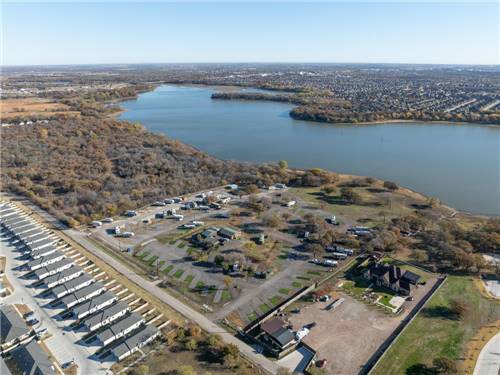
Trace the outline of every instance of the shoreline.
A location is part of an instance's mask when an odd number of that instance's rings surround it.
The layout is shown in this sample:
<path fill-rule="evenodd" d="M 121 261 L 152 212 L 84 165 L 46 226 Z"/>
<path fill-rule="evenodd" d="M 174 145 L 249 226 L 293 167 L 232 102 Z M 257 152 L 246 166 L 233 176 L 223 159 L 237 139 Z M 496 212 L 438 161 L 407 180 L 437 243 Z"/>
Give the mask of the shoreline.
<path fill-rule="evenodd" d="M 369 122 L 349 123 L 332 123 L 304 120 L 297 120 L 290 116 L 293 121 L 303 121 L 311 124 L 315 124 L 353 126 L 380 125 L 386 124 L 390 125 L 397 124 L 415 124 L 417 125 L 422 123 L 440 125 L 438 124 L 457 126 L 463 125 L 484 126 L 499 128 L 499 125 L 493 124 L 485 124 L 464 122 L 442 121 L 405 120 L 390 120 Z M 452 207 L 444 203 L 438 198 L 441 205 L 453 212 L 453 215 L 460 214 L 485 219 L 499 217 L 500 214 L 496 214 L 476 213 Z M 207 88 L 213 88 L 220 87 L 216 85 L 194 84 L 185 83 L 181 84 L 167 83 L 157 83 L 152 90 L 138 93 L 138 95 L 148 92 L 152 92 L 160 86 L 190 87 Z M 120 110 L 107 115 L 119 121 L 123 121 L 128 121 L 117 118 L 128 110 L 119 105 Z M 417 191 L 405 186 L 397 184 L 403 189 L 427 198 L 435 198 Z M 188 146 L 205 153 L 209 153 L 179 139 L 171 138 Z M 118 103 L 130 100 L 137 100 L 137 97 L 118 99 L 109 102 Z M 255 87 L 231 86 L 220 86 L 232 90 L 237 90 L 243 88 L 253 88 Z M 348 173 L 338 173 L 339 175 L 352 176 L 362 178 L 370 176 L 364 176 L 352 175 Z M 235 159 L 222 159 L 210 154 L 218 159 L 226 161 L 239 161 Z M 296 168 L 290 167 L 301 172 L 305 169 Z M 248 161 L 241 161 L 242 162 L 256 164 Z M 330 171 L 336 173 L 335 171 L 328 169 Z M 155 133 L 148 129 L 149 132 Z"/>
<path fill-rule="evenodd" d="M 294 118 L 291 114 L 292 108 L 288 114 L 294 121 L 302 121 L 313 124 L 340 125 L 347 125 L 351 126 L 362 125 L 371 125 L 394 124 L 400 123 L 403 124 L 419 124 L 423 123 L 430 124 L 457 125 L 487 126 L 490 127 L 500 127 L 500 124 L 490 123 L 478 123 L 463 121 L 435 120 L 424 120 L 402 119 L 392 119 L 376 121 L 355 122 L 337 122 L 315 121 L 311 120 Z M 155 86 L 152 90 L 138 93 L 138 95 L 147 92 L 152 92 L 160 86 L 167 86 L 203 88 L 219 90 L 226 92 L 237 92 L 243 89 L 250 89 L 267 90 L 271 92 L 280 91 L 280 90 L 261 89 L 261 88 L 253 86 L 221 85 L 213 85 L 197 83 L 179 83 L 160 82 L 152 84 Z M 270 100 L 256 100 L 234 99 L 226 99 L 219 98 L 211 100 L 229 100 L 256 102 L 273 102 L 283 104 L 289 104 L 292 106 L 297 106 L 292 103 L 281 102 Z M 128 100 L 137 99 L 132 97 L 118 100 L 120 102 Z M 121 113 L 126 112 L 126 109 L 123 108 Z"/>

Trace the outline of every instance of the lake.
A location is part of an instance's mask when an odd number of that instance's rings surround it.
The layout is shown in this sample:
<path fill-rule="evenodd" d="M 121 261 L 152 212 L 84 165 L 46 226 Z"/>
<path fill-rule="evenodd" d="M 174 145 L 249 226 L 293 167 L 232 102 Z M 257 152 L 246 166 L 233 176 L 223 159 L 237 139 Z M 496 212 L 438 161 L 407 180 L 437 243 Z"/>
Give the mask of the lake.
<path fill-rule="evenodd" d="M 127 111 L 120 115 L 119 119 L 142 123 L 150 130 L 192 145 L 219 158 L 253 162 L 274 162 L 286 159 L 291 167 L 304 168 L 320 167 L 342 173 L 376 177 L 393 181 L 401 185 L 434 197 L 455 208 L 469 212 L 493 215 L 500 215 L 500 127 L 469 124 L 454 125 L 430 123 L 400 123 L 360 125 L 325 124 L 295 120 L 289 117 L 290 104 L 258 101 L 241 101 L 213 100 L 209 97 L 217 89 L 206 87 L 164 85 L 151 92 L 140 94 L 137 100 L 124 101 L 121 105 Z"/>

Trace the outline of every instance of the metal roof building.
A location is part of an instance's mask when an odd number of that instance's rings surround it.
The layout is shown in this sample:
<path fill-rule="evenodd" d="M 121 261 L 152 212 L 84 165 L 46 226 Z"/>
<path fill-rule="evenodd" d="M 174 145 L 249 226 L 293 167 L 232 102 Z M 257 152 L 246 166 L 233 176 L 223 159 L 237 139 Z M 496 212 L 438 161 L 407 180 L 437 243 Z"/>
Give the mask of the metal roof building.
<path fill-rule="evenodd" d="M 50 234 L 51 233 L 41 233 L 37 235 L 30 237 L 23 241 L 25 245 L 30 245 L 35 243 L 49 238 Z"/>
<path fill-rule="evenodd" d="M 127 337 L 122 341 L 113 346 L 110 350 L 111 354 L 119 361 L 125 358 L 146 345 L 155 339 L 160 333 L 160 332 L 157 328 L 150 325 L 146 325 L 138 331 Z"/>
<path fill-rule="evenodd" d="M 54 375 L 56 374 L 53 363 L 50 360 L 48 355 L 35 340 L 31 340 L 30 342 L 13 350 L 12 357 L 16 364 L 16 366 L 21 374 L 30 375 Z"/>
<path fill-rule="evenodd" d="M 110 292 L 105 292 L 91 299 L 86 301 L 79 305 L 73 308 L 73 314 L 77 319 L 81 319 L 106 307 L 114 303 L 118 299 L 116 295 Z"/>
<path fill-rule="evenodd" d="M 55 286 L 50 292 L 57 298 L 62 298 L 68 294 L 87 286 L 91 284 L 95 280 L 87 274 L 83 273 L 77 277 L 64 282 L 60 285 Z"/>
<path fill-rule="evenodd" d="M 29 251 L 33 251 L 41 249 L 51 245 L 57 243 L 59 239 L 57 238 L 47 238 L 47 239 L 31 244 L 26 247 L 28 247 Z"/>
<path fill-rule="evenodd" d="M 54 275 L 66 269 L 70 268 L 73 264 L 73 262 L 65 258 L 58 262 L 54 263 L 33 271 L 33 275 L 39 280 L 41 280 L 49 276 Z"/>
<path fill-rule="evenodd" d="M 0 374 L 3 375 L 12 375 L 12 374 L 8 368 L 3 358 L 0 357 Z"/>
<path fill-rule="evenodd" d="M 60 301 L 65 307 L 67 309 L 71 308 L 76 305 L 89 299 L 100 294 L 101 292 L 105 291 L 104 285 L 99 282 L 95 282 L 83 288 L 65 296 Z"/>
<path fill-rule="evenodd" d="M 46 247 L 38 250 L 36 250 L 30 253 L 31 258 L 36 259 L 46 256 L 55 252 L 57 249 L 55 246 L 51 245 L 50 245 Z"/>
<path fill-rule="evenodd" d="M 123 337 L 145 323 L 144 318 L 140 315 L 136 313 L 132 313 L 117 321 L 116 321 L 103 331 L 97 334 L 97 338 L 103 346 L 105 346 L 122 337 Z"/>
<path fill-rule="evenodd" d="M 76 265 L 51 276 L 46 277 L 43 281 L 45 288 L 52 288 L 58 285 L 62 284 L 79 276 L 83 274 L 84 272 L 82 268 Z"/>
<path fill-rule="evenodd" d="M 123 316 L 131 309 L 129 305 L 124 302 L 118 302 L 110 306 L 85 319 L 83 325 L 87 331 L 93 331 L 109 323 L 110 323 Z"/>
<path fill-rule="evenodd" d="M 31 271 L 33 271 L 54 263 L 58 262 L 66 257 L 65 254 L 59 251 L 57 251 L 53 253 L 30 261 L 25 264 L 25 267 Z"/>
<path fill-rule="evenodd" d="M 14 234 L 24 226 L 33 224 L 33 222 L 24 218 L 23 220 L 17 221 L 15 223 L 11 224 L 5 224 L 4 226 L 10 231 L 14 233 Z"/>
<path fill-rule="evenodd" d="M 29 238 L 39 234 L 47 233 L 44 228 L 32 224 L 26 226 L 21 229 L 21 231 L 16 231 L 16 234 L 15 234 L 17 238 L 24 242 L 25 241 L 29 239 Z"/>

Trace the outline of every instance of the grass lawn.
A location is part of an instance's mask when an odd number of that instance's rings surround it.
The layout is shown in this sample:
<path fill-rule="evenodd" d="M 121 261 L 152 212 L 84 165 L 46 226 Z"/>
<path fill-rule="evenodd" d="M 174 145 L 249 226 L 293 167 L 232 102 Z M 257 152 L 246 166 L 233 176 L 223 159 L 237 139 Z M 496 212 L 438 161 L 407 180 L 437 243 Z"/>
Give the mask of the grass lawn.
<path fill-rule="evenodd" d="M 161 269 L 166 262 L 167 261 L 161 260 L 158 262 L 158 269 Z"/>
<path fill-rule="evenodd" d="M 311 278 L 306 276 L 298 276 L 295 278 L 301 280 L 310 281 L 311 279 Z"/>
<path fill-rule="evenodd" d="M 373 375 L 402 374 L 411 373 L 413 366 L 421 364 L 432 366 L 433 359 L 440 357 L 446 357 L 460 364 L 459 358 L 463 356 L 465 347 L 469 341 L 479 329 L 487 324 L 500 319 L 500 303 L 484 298 L 474 284 L 473 278 L 456 276 L 450 276 L 445 283 L 397 340 L 374 370 Z M 456 319 L 447 315 L 450 304 L 453 299 L 464 299 L 470 307 L 461 320 Z"/>
<path fill-rule="evenodd" d="M 231 295 L 229 291 L 228 290 L 224 290 L 222 291 L 221 300 L 219 300 L 223 303 L 228 301 L 231 300 Z"/>
<path fill-rule="evenodd" d="M 146 251 L 142 253 L 137 256 L 140 259 L 144 261 L 146 257 L 147 257 L 151 254 L 150 253 Z"/>
<path fill-rule="evenodd" d="M 202 281 L 198 281 L 196 284 L 195 288 L 197 289 L 201 289 L 205 287 L 205 285 Z"/>
<path fill-rule="evenodd" d="M 286 295 L 288 295 L 290 293 L 290 289 L 285 288 L 281 288 L 280 290 L 279 288 L 279 293 Z"/>
<path fill-rule="evenodd" d="M 282 298 L 280 296 L 276 295 L 269 299 L 270 303 L 274 306 L 278 305 L 282 300 Z"/>
<path fill-rule="evenodd" d="M 192 281 L 194 277 L 193 275 L 188 275 L 184 280 L 186 283 L 187 284 L 189 285 Z"/>
<path fill-rule="evenodd" d="M 180 278 L 183 274 L 185 271 L 181 269 L 178 269 L 178 271 L 177 269 L 173 275 L 173 277 L 178 278 Z"/>
<path fill-rule="evenodd" d="M 389 302 L 392 298 L 394 296 L 384 292 L 377 292 L 381 297 L 378 302 L 392 309 L 396 307 L 392 305 Z"/>
<path fill-rule="evenodd" d="M 321 272 L 319 271 L 307 271 L 307 274 L 318 276 L 322 275 L 321 274 Z"/>
<path fill-rule="evenodd" d="M 362 278 L 357 278 L 354 280 L 345 280 L 343 283 L 342 288 L 349 293 L 354 295 L 360 297 L 369 285 L 370 283 L 366 280 Z"/>
<path fill-rule="evenodd" d="M 147 259 L 146 263 L 147 262 L 151 267 L 154 263 L 158 258 L 158 256 L 152 256 L 151 258 Z"/>
<path fill-rule="evenodd" d="M 254 312 L 249 314 L 248 313 L 247 317 L 250 322 L 251 322 L 257 319 L 257 314 Z"/>
<path fill-rule="evenodd" d="M 183 248 L 187 246 L 186 242 L 182 241 L 178 243 L 177 246 L 179 248 Z"/>
<path fill-rule="evenodd" d="M 264 313 L 265 313 L 271 309 L 266 303 L 264 303 L 260 305 L 259 308 L 263 314 Z"/>
<path fill-rule="evenodd" d="M 162 272 L 166 274 L 168 274 L 174 267 L 173 265 L 169 265 L 169 266 L 165 268 Z"/>
<path fill-rule="evenodd" d="M 302 284 L 300 282 L 296 281 L 295 280 L 292 284 L 293 287 L 296 288 L 301 288 L 302 286 Z"/>

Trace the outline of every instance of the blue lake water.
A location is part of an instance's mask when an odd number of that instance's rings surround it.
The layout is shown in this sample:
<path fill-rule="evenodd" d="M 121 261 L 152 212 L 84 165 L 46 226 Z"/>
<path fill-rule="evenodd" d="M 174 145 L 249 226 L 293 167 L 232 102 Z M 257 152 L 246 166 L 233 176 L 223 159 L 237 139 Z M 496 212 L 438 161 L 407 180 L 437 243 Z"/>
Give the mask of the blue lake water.
<path fill-rule="evenodd" d="M 192 145 L 219 158 L 253 162 L 274 162 L 285 159 L 291 167 L 306 168 L 318 167 L 344 173 L 375 177 L 394 181 L 401 185 L 434 197 L 455 208 L 476 213 L 500 215 L 500 127 L 468 124 L 457 125 L 416 123 L 398 123 L 370 125 L 335 125 L 292 120 L 288 114 L 293 105 L 272 102 L 212 100 L 210 96 L 216 89 L 208 87 L 180 86 L 164 85 L 151 92 L 141 94 L 137 100 L 124 101 L 121 105 L 126 110 L 119 119 L 142 123 L 150 130 Z"/>

